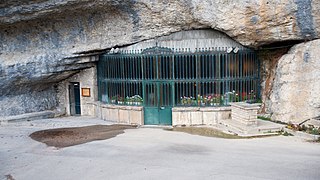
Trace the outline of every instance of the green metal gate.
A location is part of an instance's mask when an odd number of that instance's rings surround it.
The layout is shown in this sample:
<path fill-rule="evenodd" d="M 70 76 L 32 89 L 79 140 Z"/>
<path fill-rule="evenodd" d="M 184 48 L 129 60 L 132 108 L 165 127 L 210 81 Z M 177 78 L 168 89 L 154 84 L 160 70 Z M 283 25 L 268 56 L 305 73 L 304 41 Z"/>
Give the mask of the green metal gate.
<path fill-rule="evenodd" d="M 195 49 L 195 52 L 188 49 L 173 49 L 158 46 L 140 50 L 121 51 L 114 54 L 110 53 L 102 55 L 98 63 L 98 74 L 99 100 L 105 103 L 121 105 L 144 106 L 144 124 L 157 124 L 170 125 L 172 120 L 172 107 L 187 107 L 191 106 L 204 107 L 228 106 L 230 102 L 248 101 L 253 102 L 257 101 L 260 96 L 260 80 L 259 73 L 260 65 L 255 52 L 248 49 L 242 49 L 230 52 L 227 48 Z"/>
<path fill-rule="evenodd" d="M 145 80 L 144 83 L 144 91 L 143 91 L 145 103 L 144 104 L 144 123 L 147 125 L 158 125 L 156 124 L 165 125 L 172 125 L 172 112 L 174 91 L 173 72 L 172 63 L 173 65 L 173 57 L 171 51 L 164 53 L 169 49 L 157 47 L 159 48 L 148 49 L 144 52 L 143 59 L 142 59 L 145 72 L 144 75 Z"/>
<path fill-rule="evenodd" d="M 147 125 L 155 125 L 159 124 L 164 125 L 171 125 L 172 123 L 172 97 L 173 87 L 172 83 L 160 82 L 148 82 L 144 84 L 145 103 L 144 110 L 144 123 Z"/>

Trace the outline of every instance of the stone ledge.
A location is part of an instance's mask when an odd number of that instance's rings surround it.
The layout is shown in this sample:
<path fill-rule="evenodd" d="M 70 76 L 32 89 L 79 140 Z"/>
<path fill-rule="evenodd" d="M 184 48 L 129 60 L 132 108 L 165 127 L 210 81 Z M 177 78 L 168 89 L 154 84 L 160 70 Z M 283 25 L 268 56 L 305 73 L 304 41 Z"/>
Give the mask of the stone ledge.
<path fill-rule="evenodd" d="M 250 110 L 256 110 L 260 109 L 260 107 L 261 103 L 257 103 L 251 104 L 244 102 L 238 102 L 234 103 L 230 103 L 230 105 L 241 109 Z"/>
<path fill-rule="evenodd" d="M 229 120 L 221 120 L 217 126 L 221 128 L 225 128 L 229 130 L 228 131 L 236 134 L 240 136 L 248 137 L 253 136 L 262 136 L 279 134 L 278 132 L 282 130 L 284 127 L 284 125 L 282 125 L 275 123 L 258 119 L 256 125 L 249 125 L 249 126 L 237 121 Z"/>
<path fill-rule="evenodd" d="M 292 130 L 287 128 L 284 128 L 284 131 L 287 131 L 289 133 L 293 134 L 293 135 L 306 140 L 318 140 L 320 137 L 320 135 L 313 135 L 305 132 L 297 131 Z"/>
<path fill-rule="evenodd" d="M 13 116 L 0 117 L 0 124 L 3 124 L 11 122 L 26 121 L 37 120 L 41 119 L 54 118 L 55 116 L 55 112 L 53 111 L 43 111 L 39 112 L 29 113 Z"/>
<path fill-rule="evenodd" d="M 143 107 L 141 106 L 128 106 L 118 105 L 104 104 L 100 104 L 100 107 L 103 108 L 116 109 L 129 110 L 138 111 L 142 111 Z"/>
<path fill-rule="evenodd" d="M 199 111 L 204 112 L 214 112 L 227 111 L 231 111 L 231 107 L 174 107 L 173 109 L 172 107 L 172 112 L 195 112 Z"/>

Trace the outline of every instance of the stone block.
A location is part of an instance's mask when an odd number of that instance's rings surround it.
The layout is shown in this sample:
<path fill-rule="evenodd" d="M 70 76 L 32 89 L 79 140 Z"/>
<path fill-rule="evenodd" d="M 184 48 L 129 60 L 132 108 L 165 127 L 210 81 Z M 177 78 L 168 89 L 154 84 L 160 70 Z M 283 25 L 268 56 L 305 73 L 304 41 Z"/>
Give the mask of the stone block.
<path fill-rule="evenodd" d="M 191 125 L 190 114 L 190 112 L 189 111 L 185 111 L 181 110 L 182 111 L 173 111 L 172 114 L 172 124 L 173 126 L 178 125 Z"/>
<path fill-rule="evenodd" d="M 203 124 L 208 125 L 213 125 L 217 124 L 217 114 L 220 112 L 202 112 L 203 114 Z"/>
<path fill-rule="evenodd" d="M 203 113 L 200 111 L 196 111 L 198 112 L 190 112 L 191 116 L 191 125 L 202 125 L 203 123 Z"/>
<path fill-rule="evenodd" d="M 118 111 L 120 110 L 116 109 L 112 108 L 113 109 L 109 109 L 108 120 L 115 121 L 115 122 L 119 122 L 119 118 L 120 120 L 119 116 L 119 112 Z"/>
<path fill-rule="evenodd" d="M 259 108 L 259 104 L 249 104 L 241 102 L 237 103 L 231 103 L 232 109 L 232 114 L 231 114 L 233 122 L 234 121 L 236 121 L 247 126 L 257 125 L 257 111 Z"/>
<path fill-rule="evenodd" d="M 143 111 L 132 110 L 131 112 L 130 110 L 130 124 L 134 124 L 141 125 L 145 124 L 143 122 Z"/>
<path fill-rule="evenodd" d="M 100 110 L 100 116 L 98 116 L 102 118 L 100 119 L 107 120 L 108 115 L 107 117 L 107 115 L 108 111 L 107 113 L 108 109 L 107 108 L 101 107 Z"/>
<path fill-rule="evenodd" d="M 129 114 L 130 110 L 124 109 L 119 109 L 119 117 L 118 122 L 121 123 L 129 124 L 130 120 L 130 116 Z"/>
<path fill-rule="evenodd" d="M 174 112 L 173 110 L 172 115 L 172 125 L 175 126 L 180 124 L 180 112 Z"/>
<path fill-rule="evenodd" d="M 191 125 L 192 124 L 191 121 L 191 116 L 190 112 L 186 111 L 187 112 L 181 112 L 180 115 L 180 122 L 183 126 L 183 124 L 186 125 Z"/>

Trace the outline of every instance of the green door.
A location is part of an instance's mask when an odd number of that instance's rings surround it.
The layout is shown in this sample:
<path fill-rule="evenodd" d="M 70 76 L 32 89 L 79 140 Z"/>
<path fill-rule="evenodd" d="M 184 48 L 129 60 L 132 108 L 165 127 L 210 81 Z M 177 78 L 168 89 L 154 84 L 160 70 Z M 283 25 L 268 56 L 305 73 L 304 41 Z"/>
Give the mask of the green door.
<path fill-rule="evenodd" d="M 70 115 L 72 116 L 81 115 L 81 111 L 80 94 L 80 83 L 78 82 L 74 82 L 69 84 L 69 94 L 70 110 Z"/>
<path fill-rule="evenodd" d="M 173 87 L 171 83 L 161 82 L 147 82 L 149 83 L 145 83 L 144 90 L 145 96 L 144 117 L 144 121 L 145 125 L 171 125 L 172 123 L 172 98 L 172 87 Z"/>

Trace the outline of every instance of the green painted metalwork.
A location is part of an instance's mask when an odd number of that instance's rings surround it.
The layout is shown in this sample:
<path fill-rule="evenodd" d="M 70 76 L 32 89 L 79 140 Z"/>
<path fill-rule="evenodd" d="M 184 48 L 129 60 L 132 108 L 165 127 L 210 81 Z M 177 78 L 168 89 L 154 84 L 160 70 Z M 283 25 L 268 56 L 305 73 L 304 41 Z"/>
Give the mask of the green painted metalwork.
<path fill-rule="evenodd" d="M 164 87 L 169 89 L 168 93 L 158 89 L 154 92 L 159 103 L 162 97 L 169 98 L 166 108 L 170 109 L 174 106 L 227 106 L 229 102 L 242 101 L 255 101 L 260 97 L 259 74 L 260 65 L 258 60 L 254 51 L 241 49 L 236 53 L 233 52 L 227 53 L 227 48 L 222 48 L 196 49 L 195 53 L 188 49 L 173 49 L 161 47 L 154 47 L 143 50 L 135 51 L 127 51 L 116 54 L 107 54 L 101 55 L 98 65 L 98 72 L 99 100 L 106 103 L 125 105 L 143 105 L 146 111 L 145 118 L 149 113 L 154 114 L 152 108 L 157 109 L 159 113 L 163 106 L 161 103 L 153 104 L 148 104 L 148 98 L 150 91 L 146 89 L 148 85 L 155 83 L 157 87 Z M 154 120 L 150 120 L 150 124 L 161 124 L 158 117 L 158 123 Z M 169 122 L 162 122 L 165 124 Z"/>
<path fill-rule="evenodd" d="M 144 114 L 144 118 L 145 124 L 153 125 L 155 124 L 170 125 L 172 124 L 171 120 L 172 114 L 172 98 L 171 94 L 172 88 L 172 84 L 163 82 L 149 82 L 144 84 L 145 90 L 145 95 Z"/>

